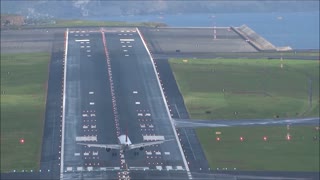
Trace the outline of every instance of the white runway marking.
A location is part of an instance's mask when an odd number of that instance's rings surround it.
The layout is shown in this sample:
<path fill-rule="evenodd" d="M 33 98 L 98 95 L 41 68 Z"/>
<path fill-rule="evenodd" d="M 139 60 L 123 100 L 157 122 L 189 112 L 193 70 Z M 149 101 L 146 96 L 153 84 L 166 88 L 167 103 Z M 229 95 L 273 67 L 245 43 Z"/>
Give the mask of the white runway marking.
<path fill-rule="evenodd" d="M 153 136 L 145 135 L 144 137 L 143 135 L 143 140 L 146 141 L 152 141 L 155 140 L 153 141 L 160 140 L 165 140 L 164 136 Z"/>
<path fill-rule="evenodd" d="M 165 155 L 170 155 L 170 152 L 164 152 Z"/>
<path fill-rule="evenodd" d="M 76 39 L 75 42 L 87 42 L 91 40 L 88 39 Z"/>
<path fill-rule="evenodd" d="M 135 41 L 135 39 L 120 39 L 120 41 Z"/>
<path fill-rule="evenodd" d="M 74 153 L 74 156 L 80 156 L 80 153 Z"/>
<path fill-rule="evenodd" d="M 88 103 L 91 105 L 92 105 L 96 104 L 93 102 Z"/>
<path fill-rule="evenodd" d="M 138 92 L 137 91 L 133 91 L 133 94 L 137 94 Z"/>
<path fill-rule="evenodd" d="M 91 57 L 91 55 L 87 55 L 87 57 Z"/>
<path fill-rule="evenodd" d="M 125 56 L 129 56 L 127 53 Z"/>
<path fill-rule="evenodd" d="M 94 94 L 94 92 L 92 91 L 90 92 L 88 93 L 90 94 Z"/>
<path fill-rule="evenodd" d="M 122 51 L 127 52 L 129 50 L 124 50 Z"/>
<path fill-rule="evenodd" d="M 135 102 L 136 105 L 139 105 L 141 103 L 139 102 Z"/>
<path fill-rule="evenodd" d="M 97 136 L 77 136 L 76 139 L 76 141 L 97 141 Z"/>
<path fill-rule="evenodd" d="M 128 47 L 132 47 L 130 44 Z"/>

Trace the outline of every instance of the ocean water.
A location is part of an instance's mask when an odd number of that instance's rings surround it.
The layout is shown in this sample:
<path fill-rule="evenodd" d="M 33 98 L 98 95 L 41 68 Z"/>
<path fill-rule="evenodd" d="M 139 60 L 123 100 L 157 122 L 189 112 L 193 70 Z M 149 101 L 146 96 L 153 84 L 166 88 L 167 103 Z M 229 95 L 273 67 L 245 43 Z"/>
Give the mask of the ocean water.
<path fill-rule="evenodd" d="M 221 13 L 215 14 L 210 13 L 200 14 L 196 14 L 152 15 L 130 16 L 114 16 L 94 18 L 89 18 L 87 19 L 117 21 L 140 22 L 162 22 L 173 27 L 201 27 L 216 26 L 220 27 L 233 26 L 240 26 L 245 24 L 276 46 L 290 46 L 295 49 L 319 49 L 319 11 L 312 12 L 268 13 L 233 13 L 225 14 Z"/>

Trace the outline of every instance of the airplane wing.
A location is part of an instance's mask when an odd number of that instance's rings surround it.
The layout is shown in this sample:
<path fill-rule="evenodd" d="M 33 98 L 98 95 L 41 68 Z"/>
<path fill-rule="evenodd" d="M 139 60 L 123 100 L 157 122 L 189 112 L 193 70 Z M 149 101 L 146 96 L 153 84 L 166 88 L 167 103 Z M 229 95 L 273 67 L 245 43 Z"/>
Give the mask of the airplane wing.
<path fill-rule="evenodd" d="M 89 147 L 94 147 L 103 148 L 108 149 L 106 148 L 113 149 L 121 149 L 122 146 L 119 144 L 97 144 L 83 143 L 78 143 L 76 144 L 85 145 Z"/>
<path fill-rule="evenodd" d="M 171 140 L 156 141 L 150 142 L 140 143 L 134 144 L 130 144 L 128 149 L 134 149 L 138 148 L 143 147 L 154 145 L 161 144 L 167 141 L 170 141 L 174 139 L 169 139 Z"/>

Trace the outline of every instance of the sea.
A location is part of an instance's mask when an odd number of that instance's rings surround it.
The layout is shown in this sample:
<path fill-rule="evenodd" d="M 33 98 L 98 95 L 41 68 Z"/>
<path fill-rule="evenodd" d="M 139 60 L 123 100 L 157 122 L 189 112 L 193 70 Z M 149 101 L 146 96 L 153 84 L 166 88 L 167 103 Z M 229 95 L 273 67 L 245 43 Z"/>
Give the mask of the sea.
<path fill-rule="evenodd" d="M 257 13 L 198 13 L 194 14 L 190 13 L 184 14 L 168 14 L 124 16 L 92 17 L 86 19 L 95 20 L 120 21 L 133 22 L 161 22 L 166 24 L 171 27 L 226 27 L 233 26 L 237 27 L 245 24 L 255 31 L 257 33 L 276 46 L 289 46 L 295 49 L 319 49 L 319 11 L 312 12 L 291 12 Z"/>

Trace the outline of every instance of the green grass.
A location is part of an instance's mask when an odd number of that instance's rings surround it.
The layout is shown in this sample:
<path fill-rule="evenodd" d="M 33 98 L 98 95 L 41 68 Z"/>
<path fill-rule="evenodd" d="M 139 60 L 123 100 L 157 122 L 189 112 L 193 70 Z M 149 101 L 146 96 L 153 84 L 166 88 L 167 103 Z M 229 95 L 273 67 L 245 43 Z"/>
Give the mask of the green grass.
<path fill-rule="evenodd" d="M 315 116 L 319 116 L 319 61 L 283 60 L 285 61 L 275 60 L 222 59 L 208 60 L 189 60 L 186 63 L 179 59 L 174 59 L 169 61 L 172 68 L 180 90 L 182 94 L 189 113 L 192 118 L 207 119 L 243 119 L 266 118 L 273 118 L 277 116 L 281 118 Z M 309 96 L 308 92 L 309 86 L 309 79 L 313 80 L 312 87 L 312 107 L 309 107 Z M 279 68 L 282 62 L 284 68 Z"/>
<path fill-rule="evenodd" d="M 208 128 L 197 129 L 197 133 L 209 163 L 211 168 L 215 170 L 217 169 L 228 168 L 228 170 L 234 170 L 235 167 L 238 170 L 256 170 L 279 171 L 319 171 L 319 139 L 313 140 L 314 135 L 315 136 L 319 137 L 319 131 L 314 129 L 316 127 L 304 126 L 292 126 L 288 131 L 286 126 L 277 127 L 273 126 L 269 127 L 243 127 Z M 286 140 L 287 132 L 289 132 L 291 136 L 291 141 Z M 265 135 L 269 139 L 266 141 L 262 140 Z M 245 139 L 242 143 L 240 140 L 241 136 Z M 221 132 L 221 135 L 216 135 L 215 132 Z M 220 136 L 220 141 L 215 140 Z"/>
<path fill-rule="evenodd" d="M 203 60 L 189 60 L 185 63 L 180 59 L 170 59 L 170 64 L 189 113 L 192 119 L 240 119 L 273 118 L 277 115 L 281 118 L 296 117 L 319 116 L 319 61 L 279 60 L 225 59 Z M 212 169 L 223 168 L 242 170 L 264 170 L 287 171 L 319 171 L 319 140 L 314 141 L 313 136 L 319 137 L 319 132 L 312 126 L 299 126 L 291 127 L 289 131 L 292 137 L 291 141 L 284 140 L 288 131 L 285 126 L 272 127 L 243 127 L 207 128 L 197 129 L 197 134 L 204 150 L 207 159 Z M 310 109 L 308 99 L 309 79 L 313 79 L 312 100 L 312 106 Z M 220 142 L 216 141 L 216 131 L 222 132 Z M 262 140 L 263 136 L 268 136 L 268 143 Z M 244 143 L 239 140 L 240 136 L 245 138 Z M 279 67 L 282 62 L 283 68 Z"/>
<path fill-rule="evenodd" d="M 30 53 L 26 54 L 1 54 L 1 172 L 16 170 L 35 170 L 39 169 L 43 128 L 45 111 L 45 102 L 47 86 L 48 72 L 48 66 L 50 55 L 46 53 Z M 26 143 L 22 144 L 19 143 L 19 138 L 24 138 Z"/>

